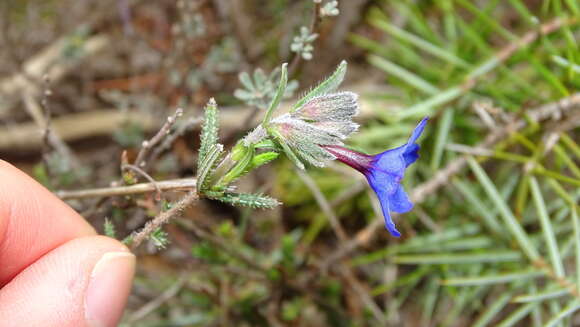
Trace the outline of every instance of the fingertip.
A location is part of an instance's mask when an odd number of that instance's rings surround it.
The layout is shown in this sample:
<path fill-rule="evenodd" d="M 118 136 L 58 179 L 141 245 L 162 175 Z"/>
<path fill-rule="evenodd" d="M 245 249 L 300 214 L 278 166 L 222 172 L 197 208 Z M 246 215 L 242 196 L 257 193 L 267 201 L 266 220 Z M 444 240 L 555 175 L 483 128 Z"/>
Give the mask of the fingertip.
<path fill-rule="evenodd" d="M 77 213 L 53 194 L 29 176 L 6 161 L 0 160 L 0 260 L 3 264 L 0 274 L 0 287 L 9 282 L 12 278 L 26 267 L 53 249 L 74 238 L 96 234 L 95 230 Z"/>
<path fill-rule="evenodd" d="M 122 315 L 130 290 L 135 267 L 135 256 L 119 241 L 103 236 L 89 236 L 72 240 L 58 247 L 41 258 L 18 275 L 0 291 L 0 321 L 14 322 L 14 326 L 49 326 L 70 327 L 75 326 L 103 327 L 116 326 Z"/>

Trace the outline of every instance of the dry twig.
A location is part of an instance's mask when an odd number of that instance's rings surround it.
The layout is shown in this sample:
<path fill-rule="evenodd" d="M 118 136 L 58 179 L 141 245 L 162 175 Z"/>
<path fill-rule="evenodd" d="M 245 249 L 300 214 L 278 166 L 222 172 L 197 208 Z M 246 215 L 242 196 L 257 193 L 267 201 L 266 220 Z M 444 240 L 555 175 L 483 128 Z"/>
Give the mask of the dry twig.
<path fill-rule="evenodd" d="M 143 141 L 141 149 L 138 154 L 134 164 L 138 167 L 141 168 L 145 168 L 148 162 L 147 158 L 153 148 L 167 137 L 171 133 L 171 129 L 174 124 L 179 117 L 183 115 L 183 109 L 178 108 L 173 115 L 168 117 L 166 121 L 157 133 L 149 140 Z"/>
<path fill-rule="evenodd" d="M 131 248 L 133 251 L 138 248 L 140 244 L 159 228 L 165 224 L 167 224 L 171 219 L 181 215 L 186 208 L 190 207 L 193 203 L 199 199 L 199 197 L 196 191 L 192 189 L 187 195 L 182 198 L 176 203 L 168 210 L 160 213 L 154 218 L 147 223 L 140 231 L 135 233 L 131 238 Z"/>
<path fill-rule="evenodd" d="M 192 177 L 190 178 L 160 181 L 153 183 L 142 183 L 126 186 L 115 186 L 103 188 L 68 191 L 64 190 L 58 191 L 55 194 L 60 198 L 64 200 L 78 199 L 100 197 L 105 197 L 131 195 L 160 191 L 194 191 L 196 187 L 196 179 Z"/>

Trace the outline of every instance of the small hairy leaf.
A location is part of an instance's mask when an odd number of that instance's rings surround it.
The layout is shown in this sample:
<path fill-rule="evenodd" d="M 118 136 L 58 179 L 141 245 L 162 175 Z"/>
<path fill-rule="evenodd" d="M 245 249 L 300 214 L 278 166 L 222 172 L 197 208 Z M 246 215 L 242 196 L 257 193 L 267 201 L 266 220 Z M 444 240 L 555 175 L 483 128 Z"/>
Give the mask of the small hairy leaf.
<path fill-rule="evenodd" d="M 263 165 L 268 163 L 277 158 L 278 158 L 279 154 L 280 153 L 274 152 L 264 152 L 266 153 L 261 153 L 257 155 L 255 155 L 252 159 L 251 166 L 252 168 L 256 168 Z"/>
<path fill-rule="evenodd" d="M 201 193 L 207 189 L 210 175 L 210 173 L 216 165 L 218 160 L 223 152 L 223 145 L 219 144 L 214 144 L 209 150 L 203 161 L 199 162 L 197 176 L 198 193 Z"/>
<path fill-rule="evenodd" d="M 104 234 L 107 236 L 112 238 L 116 238 L 116 233 L 114 224 L 107 218 L 106 217 L 104 224 Z"/>
<path fill-rule="evenodd" d="M 263 121 L 264 125 L 268 124 L 271 119 L 273 112 L 276 110 L 284 95 L 286 90 L 288 80 L 287 71 L 287 65 L 285 62 L 282 66 L 280 80 L 277 90 L 268 108 Z"/>
<path fill-rule="evenodd" d="M 198 169 L 200 169 L 204 160 L 212 147 L 218 143 L 218 130 L 219 124 L 218 120 L 217 105 L 214 99 L 212 97 L 208 103 L 205 109 L 204 118 L 204 123 L 202 127 L 201 136 L 201 143 L 198 156 Z"/>
<path fill-rule="evenodd" d="M 342 82 L 346 73 L 347 67 L 347 61 L 342 61 L 337 68 L 334 73 L 309 92 L 302 98 L 292 107 L 291 112 L 295 111 L 302 106 L 311 99 L 315 97 L 330 93 L 337 89 Z"/>
<path fill-rule="evenodd" d="M 278 200 L 271 197 L 260 194 L 236 193 L 225 193 L 220 196 L 212 198 L 234 206 L 242 206 L 254 208 L 259 209 L 270 209 L 275 207 L 281 204 Z"/>
<path fill-rule="evenodd" d="M 270 132 L 282 149 L 288 158 L 300 169 L 305 169 L 304 165 L 286 142 L 283 136 L 275 129 L 274 129 L 270 131 Z"/>

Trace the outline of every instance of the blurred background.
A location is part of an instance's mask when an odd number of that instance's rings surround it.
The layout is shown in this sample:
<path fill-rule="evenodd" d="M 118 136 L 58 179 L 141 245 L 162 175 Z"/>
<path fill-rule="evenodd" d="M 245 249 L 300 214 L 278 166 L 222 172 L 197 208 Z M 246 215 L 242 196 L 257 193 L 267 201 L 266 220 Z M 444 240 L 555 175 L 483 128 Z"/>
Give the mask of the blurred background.
<path fill-rule="evenodd" d="M 145 170 L 156 181 L 194 176 L 203 105 L 213 96 L 220 107 L 220 139 L 228 148 L 256 124 L 276 87 L 281 63 L 290 62 L 290 85 L 286 105 L 328 75 L 343 58 L 350 64 L 342 89 L 360 93 L 361 114 L 355 119 L 362 127 L 346 144 L 371 154 L 403 144 L 417 122 L 424 116 L 432 117 L 421 139 L 421 159 L 407 171 L 404 183 L 416 206 L 410 213 L 394 217 L 403 236 L 393 239 L 384 228 L 379 205 L 362 176 L 335 162 L 325 169 L 311 168 L 300 175 L 285 157 L 240 180 L 239 189 L 273 195 L 285 204 L 273 210 L 240 209 L 203 199 L 139 248 L 138 272 L 123 326 L 580 326 L 580 268 L 580 229 L 578 221 L 580 190 L 580 4 L 574 0 L 429 0 L 322 0 L 157 0 L 1 0 L 0 7 L 0 157 L 22 169 L 53 191 L 86 189 L 148 180 L 137 174 L 131 182 L 121 171 L 121 164 L 134 161 L 144 140 L 150 139 L 179 107 L 184 109 L 168 141 L 154 150 Z M 155 194 L 73 199 L 67 201 L 101 232 L 122 239 L 140 227 L 184 193 L 164 192 L 159 200 Z"/>

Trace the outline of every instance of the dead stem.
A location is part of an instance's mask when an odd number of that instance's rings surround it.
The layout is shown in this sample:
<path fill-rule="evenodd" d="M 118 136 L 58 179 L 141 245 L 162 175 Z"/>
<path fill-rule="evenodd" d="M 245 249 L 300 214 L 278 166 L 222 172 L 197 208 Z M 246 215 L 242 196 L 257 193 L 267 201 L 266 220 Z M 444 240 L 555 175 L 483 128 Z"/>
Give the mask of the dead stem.
<path fill-rule="evenodd" d="M 58 197 L 64 200 L 78 199 L 98 197 L 105 197 L 129 195 L 148 193 L 158 191 L 181 191 L 196 190 L 196 179 L 192 177 L 189 178 L 161 181 L 153 183 L 142 183 L 125 186 L 117 186 L 102 188 L 80 190 L 66 191 L 65 190 L 54 192 Z"/>
<path fill-rule="evenodd" d="M 183 109 L 178 108 L 173 115 L 168 117 L 166 121 L 158 132 L 149 140 L 144 141 L 135 161 L 134 165 L 140 168 L 144 168 L 147 164 L 147 157 L 153 148 L 170 134 L 172 126 L 174 125 L 176 121 L 183 113 Z"/>

